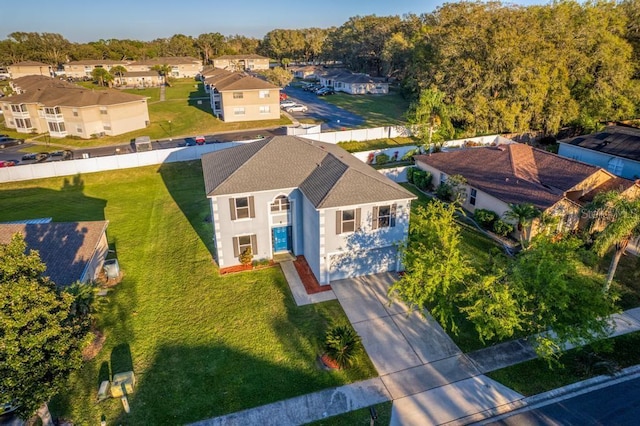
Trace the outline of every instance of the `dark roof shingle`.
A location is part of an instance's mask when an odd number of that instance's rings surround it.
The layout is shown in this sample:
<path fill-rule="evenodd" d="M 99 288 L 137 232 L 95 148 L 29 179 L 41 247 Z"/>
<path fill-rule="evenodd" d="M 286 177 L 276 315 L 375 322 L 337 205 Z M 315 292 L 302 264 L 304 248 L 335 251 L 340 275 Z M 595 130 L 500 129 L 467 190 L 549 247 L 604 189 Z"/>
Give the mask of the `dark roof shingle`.
<path fill-rule="evenodd" d="M 607 128 L 606 131 L 559 141 L 565 143 L 615 156 L 626 158 L 636 161 L 640 161 L 640 129 L 615 126 Z"/>

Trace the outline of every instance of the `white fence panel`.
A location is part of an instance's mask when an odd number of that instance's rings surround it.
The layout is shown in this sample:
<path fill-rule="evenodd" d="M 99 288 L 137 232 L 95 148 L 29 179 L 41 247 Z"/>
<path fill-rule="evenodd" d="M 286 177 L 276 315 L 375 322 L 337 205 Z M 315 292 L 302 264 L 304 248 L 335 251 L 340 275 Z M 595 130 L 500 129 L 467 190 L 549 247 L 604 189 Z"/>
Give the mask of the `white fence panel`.
<path fill-rule="evenodd" d="M 386 169 L 380 169 L 379 172 L 397 183 L 402 183 L 407 182 L 407 168 L 412 166 L 403 166 L 399 167 Z"/>

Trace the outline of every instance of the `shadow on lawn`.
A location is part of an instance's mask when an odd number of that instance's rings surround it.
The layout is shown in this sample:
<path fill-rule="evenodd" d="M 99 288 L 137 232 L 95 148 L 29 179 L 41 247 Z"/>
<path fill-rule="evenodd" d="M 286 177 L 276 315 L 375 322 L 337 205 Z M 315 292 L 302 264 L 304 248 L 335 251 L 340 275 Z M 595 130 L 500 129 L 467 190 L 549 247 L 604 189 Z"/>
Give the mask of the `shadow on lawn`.
<path fill-rule="evenodd" d="M 107 418 L 107 424 L 183 424 L 239 411 L 322 389 L 324 383 L 319 383 L 316 378 L 299 369 L 288 368 L 225 346 L 213 345 L 196 347 L 166 346 L 160 348 L 151 366 L 143 374 L 137 375 L 138 382 L 133 395 L 128 397 L 131 408 L 130 414 L 126 414 L 120 409 L 116 418 Z"/>
<path fill-rule="evenodd" d="M 209 94 L 207 94 L 202 83 L 194 81 L 194 90 L 189 93 L 188 98 L 188 105 L 196 108 L 208 113 L 212 113 Z"/>
<path fill-rule="evenodd" d="M 163 180 L 168 191 L 208 250 L 213 258 L 214 256 L 213 229 L 210 216 L 211 212 L 209 202 L 205 195 L 205 189 L 201 162 L 197 160 L 195 161 L 172 163 L 164 163 L 159 167 L 159 172 Z"/>

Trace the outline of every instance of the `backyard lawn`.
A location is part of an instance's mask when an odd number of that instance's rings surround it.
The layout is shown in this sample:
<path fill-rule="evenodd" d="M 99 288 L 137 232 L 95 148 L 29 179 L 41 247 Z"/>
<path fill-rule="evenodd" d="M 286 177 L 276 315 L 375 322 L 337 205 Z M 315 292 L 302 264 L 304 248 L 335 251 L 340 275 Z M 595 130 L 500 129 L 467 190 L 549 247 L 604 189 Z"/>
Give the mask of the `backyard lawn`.
<path fill-rule="evenodd" d="M 359 115 L 363 117 L 365 121 L 361 127 L 372 127 L 396 125 L 402 125 L 406 124 L 406 119 L 405 115 L 409 106 L 409 102 L 397 91 L 392 91 L 386 95 L 353 95 L 337 92 L 333 95 L 323 97 L 326 101 Z"/>
<path fill-rule="evenodd" d="M 97 325 L 106 333 L 106 341 L 100 353 L 71 378 L 68 389 L 50 403 L 54 417 L 71 420 L 75 424 L 98 424 L 103 414 L 108 424 L 183 424 L 272 402 L 291 397 L 376 376 L 376 371 L 364 353 L 353 368 L 345 371 L 326 372 L 317 367 L 316 357 L 322 350 L 323 336 L 329 324 L 348 322 L 337 301 L 296 308 L 282 273 L 278 267 L 220 277 L 211 256 L 211 225 L 207 221 L 210 213 L 204 190 L 200 162 L 186 162 L 71 177 L 5 184 L 0 189 L 0 221 L 53 216 L 54 221 L 109 220 L 108 237 L 111 248 L 116 251 L 124 276 L 123 281 L 111 291 L 97 313 Z M 99 383 L 113 373 L 134 370 L 137 381 L 135 392 L 129 399 L 131 414 L 125 414 L 119 400 L 111 399 L 99 404 L 95 402 Z"/>
<path fill-rule="evenodd" d="M 166 87 L 165 94 L 165 101 L 160 101 L 160 88 L 132 89 L 124 89 L 125 92 L 148 97 L 148 105 L 150 124 L 147 128 L 116 136 L 107 136 L 99 138 L 86 140 L 77 138 L 50 138 L 51 147 L 57 145 L 76 147 L 84 147 L 105 146 L 126 143 L 138 136 L 147 135 L 154 140 L 184 137 L 228 131 L 242 131 L 242 130 L 284 126 L 291 123 L 289 119 L 283 116 L 278 120 L 270 120 L 228 123 L 223 122 L 212 115 L 208 95 L 204 92 L 203 84 L 192 79 L 181 79 L 175 81 L 171 87 Z M 41 136 L 35 140 L 46 143 L 46 136 Z M 34 147 L 31 151 L 36 152 L 41 151 L 42 147 Z M 96 90 L 100 90 L 99 86 L 92 86 Z"/>

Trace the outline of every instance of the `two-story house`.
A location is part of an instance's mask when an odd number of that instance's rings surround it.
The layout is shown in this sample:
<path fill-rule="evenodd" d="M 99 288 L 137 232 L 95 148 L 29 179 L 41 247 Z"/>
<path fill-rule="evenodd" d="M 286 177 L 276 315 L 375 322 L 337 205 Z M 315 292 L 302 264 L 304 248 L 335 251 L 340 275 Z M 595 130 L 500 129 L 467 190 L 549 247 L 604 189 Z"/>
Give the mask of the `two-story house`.
<path fill-rule="evenodd" d="M 269 69 L 269 58 L 255 54 L 242 54 L 238 55 L 224 55 L 213 59 L 213 66 L 216 68 L 225 69 L 231 71 L 246 71 L 265 70 Z"/>
<path fill-rule="evenodd" d="M 86 139 L 99 135 L 117 135 L 144 128 L 149 125 L 149 118 L 146 97 L 125 93 L 114 89 L 100 90 L 93 90 L 53 78 L 38 76 L 29 76 L 13 81 L 14 85 L 19 88 L 20 94 L 0 98 L 0 105 L 2 109 L 6 127 L 22 133 L 49 133 L 51 137 L 75 136 Z"/>
<path fill-rule="evenodd" d="M 344 278 L 402 269 L 398 246 L 407 240 L 411 200 L 416 199 L 414 195 L 336 145 L 313 141 L 293 136 L 277 136 L 267 139 L 207 154 L 202 157 L 203 171 L 207 196 L 210 200 L 216 261 L 221 269 L 240 264 L 239 256 L 249 247 L 255 259 L 272 259 L 275 254 L 288 252 L 297 255 L 304 255 L 312 271 L 321 284 Z"/>
<path fill-rule="evenodd" d="M 214 115 L 226 122 L 252 121 L 259 120 L 271 120 L 280 118 L 280 109 L 279 98 L 280 88 L 261 79 L 253 77 L 241 72 L 233 72 L 216 68 L 202 71 L 201 77 L 204 82 L 205 90 L 209 93 L 211 106 Z"/>
<path fill-rule="evenodd" d="M 53 70 L 51 66 L 47 64 L 35 61 L 21 61 L 23 62 L 14 63 L 7 67 L 7 69 L 11 79 L 17 79 L 21 77 L 29 76 L 33 75 L 50 77 L 53 76 Z"/>
<path fill-rule="evenodd" d="M 142 60 L 133 61 L 125 66 L 128 72 L 140 72 L 153 70 L 155 67 L 162 66 L 168 66 L 170 69 L 167 75 L 169 77 L 180 78 L 194 78 L 199 75 L 203 68 L 201 60 L 193 57 L 159 57 Z"/>
<path fill-rule="evenodd" d="M 629 179 L 640 179 L 640 129 L 620 126 L 610 126 L 605 131 L 559 141 L 559 155 L 581 161 L 601 167 L 618 176 Z"/>
<path fill-rule="evenodd" d="M 582 222 L 581 208 L 599 192 L 613 190 L 627 192 L 635 197 L 640 187 L 636 182 L 617 177 L 603 169 L 541 150 L 527 145 L 513 142 L 490 147 L 472 148 L 415 156 L 416 167 L 432 173 L 432 185 L 436 187 L 453 175 L 461 175 L 466 181 L 460 189 L 465 196 L 463 200 L 463 207 L 470 212 L 480 209 L 492 210 L 502 217 L 510 210 L 510 204 L 532 203 L 540 212 L 559 217 L 557 231 L 570 231 L 576 229 Z M 530 236 L 535 235 L 537 228 L 537 220 L 533 223 Z"/>

